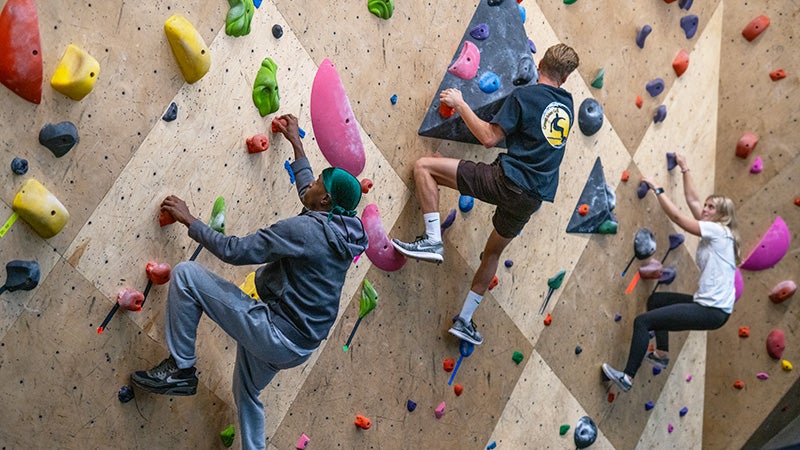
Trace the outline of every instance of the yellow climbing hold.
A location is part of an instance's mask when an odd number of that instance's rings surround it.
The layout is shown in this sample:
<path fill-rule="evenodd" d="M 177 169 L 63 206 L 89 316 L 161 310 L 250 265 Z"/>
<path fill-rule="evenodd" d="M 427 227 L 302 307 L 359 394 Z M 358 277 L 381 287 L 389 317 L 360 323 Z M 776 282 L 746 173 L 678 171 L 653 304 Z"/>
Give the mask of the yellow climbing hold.
<path fill-rule="evenodd" d="M 30 179 L 25 182 L 16 195 L 13 201 L 13 210 L 35 230 L 41 237 L 46 239 L 54 236 L 60 232 L 69 219 L 69 213 L 60 201 L 39 182 L 34 179 Z"/>
<path fill-rule="evenodd" d="M 85 51 L 78 47 L 70 44 L 67 47 L 50 81 L 52 88 L 74 100 L 79 101 L 91 92 L 100 70 L 100 66 L 97 60 Z"/>
<path fill-rule="evenodd" d="M 785 371 L 791 371 L 793 368 L 792 364 L 788 361 L 784 359 L 784 360 L 781 361 L 782 369 Z"/>
<path fill-rule="evenodd" d="M 180 14 L 176 14 L 167 19 L 164 25 L 165 32 L 175 58 L 186 81 L 191 84 L 199 80 L 208 72 L 211 63 L 210 52 L 202 37 L 188 20 Z"/>
<path fill-rule="evenodd" d="M 255 272 L 250 272 L 246 277 L 243 283 L 239 287 L 240 289 L 252 298 L 258 300 L 259 298 L 255 285 L 254 280 L 255 276 Z"/>

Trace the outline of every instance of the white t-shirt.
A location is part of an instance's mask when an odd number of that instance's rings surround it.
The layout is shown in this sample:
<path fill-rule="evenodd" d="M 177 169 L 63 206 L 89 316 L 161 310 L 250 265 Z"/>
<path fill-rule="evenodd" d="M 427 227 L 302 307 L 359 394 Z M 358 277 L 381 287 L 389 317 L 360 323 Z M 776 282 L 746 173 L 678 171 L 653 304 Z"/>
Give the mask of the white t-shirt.
<path fill-rule="evenodd" d="M 700 273 L 698 290 L 694 295 L 694 301 L 702 305 L 721 309 L 727 313 L 732 313 L 735 299 L 735 289 L 734 282 L 736 266 L 735 261 L 734 239 L 728 228 L 716 222 L 699 221 L 701 240 L 696 251 L 696 261 L 700 269 Z"/>

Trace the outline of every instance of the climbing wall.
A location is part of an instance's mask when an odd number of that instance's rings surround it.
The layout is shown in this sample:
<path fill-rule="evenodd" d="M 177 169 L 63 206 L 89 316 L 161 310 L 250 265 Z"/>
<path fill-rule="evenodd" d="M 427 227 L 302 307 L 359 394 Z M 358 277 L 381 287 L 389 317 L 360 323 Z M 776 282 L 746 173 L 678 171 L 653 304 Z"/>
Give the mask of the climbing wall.
<path fill-rule="evenodd" d="M 586 138 L 575 126 L 568 143 L 555 204 L 545 204 L 502 256 L 514 265 L 498 269 L 499 286 L 488 292 L 474 319 L 487 341 L 462 361 L 455 380 L 465 391 L 456 397 L 442 362 L 459 357 L 459 344 L 447 331 L 464 298 L 490 228 L 493 207 L 478 202 L 471 212 L 459 214 L 445 236 L 446 262 L 438 266 L 409 260 L 400 271 L 384 273 L 363 256 L 347 275 L 338 319 L 327 342 L 305 365 L 279 374 L 262 394 L 270 449 L 293 448 L 303 432 L 311 439 L 309 448 L 486 448 L 573 448 L 573 429 L 582 415 L 593 417 L 599 432 L 594 448 L 758 448 L 797 417 L 798 370 L 786 371 L 765 352 L 766 335 L 776 327 L 786 333 L 785 360 L 799 362 L 797 296 L 777 306 L 767 299 L 770 288 L 784 279 L 799 282 L 797 176 L 800 171 L 796 99 L 800 86 L 800 56 L 793 50 L 800 7 L 790 2 L 695 2 L 689 11 L 658 0 L 614 8 L 583 0 L 570 4 L 525 0 L 525 31 L 537 46 L 536 63 L 548 46 L 563 41 L 578 50 L 582 65 L 566 84 L 577 105 L 590 96 L 602 103 L 606 120 L 598 133 Z M 70 220 L 58 235 L 45 240 L 20 219 L 0 239 L 0 261 L 37 260 L 42 278 L 36 289 L 0 295 L 0 404 L 0 447 L 9 448 L 219 448 L 219 432 L 237 419 L 230 389 L 234 342 L 206 318 L 198 331 L 200 386 L 195 397 L 164 397 L 139 393 L 129 403 L 118 402 L 117 393 L 132 371 L 153 366 L 167 355 L 163 328 L 167 286 L 154 286 L 142 312 L 119 311 L 101 336 L 95 330 L 123 287 L 145 289 L 145 264 L 152 260 L 174 264 L 187 259 L 196 246 L 179 223 L 162 229 L 156 222 L 159 201 L 171 192 L 185 198 L 194 213 L 207 221 L 217 196 L 227 199 L 226 232 L 240 236 L 299 211 L 300 205 L 283 165 L 292 150 L 253 106 L 250 93 L 260 62 L 268 56 L 277 63 L 281 100 L 279 112 L 298 115 L 308 156 L 317 171 L 326 166 L 311 126 L 309 100 L 316 67 L 327 57 L 335 64 L 355 115 L 367 158 L 363 175 L 376 183 L 361 205 L 376 204 L 389 235 L 409 240 L 421 232 L 420 211 L 414 196 L 412 168 L 417 157 L 434 154 L 491 162 L 498 150 L 418 136 L 417 131 L 479 2 L 398 2 L 388 21 L 370 14 L 365 2 L 264 1 L 255 13 L 249 35 L 237 38 L 224 34 L 227 2 L 163 1 L 154 2 L 52 0 L 37 2 L 44 76 L 41 104 L 35 105 L 0 87 L 0 142 L 6 169 L 1 171 L 0 213 L 9 218 L 15 193 L 29 177 L 39 180 L 69 209 Z M 685 211 L 679 173 L 666 171 L 666 151 L 686 153 L 700 195 L 717 191 L 736 200 L 745 256 L 779 215 L 793 233 L 789 252 L 773 269 L 744 273 L 744 291 L 728 324 L 716 332 L 672 333 L 670 369 L 655 376 L 644 364 L 630 393 L 622 393 L 601 379 L 601 363 L 623 366 L 634 320 L 655 283 L 642 279 L 630 295 L 624 293 L 639 262 L 622 278 L 637 228 L 648 227 L 656 234 L 659 258 L 667 250 L 669 234 L 679 231 L 664 217 L 652 195 L 639 200 L 635 189 L 642 174 L 662 182 L 669 196 Z M 616 196 L 617 235 L 564 233 L 596 157 L 602 161 L 606 181 Z M 209 47 L 210 71 L 194 85 L 185 83 L 164 36 L 163 23 L 175 12 L 186 16 Z M 97 59 L 101 67 L 92 93 L 75 102 L 48 85 L 68 44 L 77 45 Z M 690 293 L 697 285 L 696 238 L 690 237 L 666 259 L 679 268 L 675 283 L 658 289 Z M 81 133 L 78 145 L 60 159 L 36 141 L 43 125 L 71 120 Z M 341 350 L 358 317 L 360 285 L 366 277 L 380 293 L 378 307 L 364 318 L 348 352 Z M 203 251 L 197 261 L 238 284 L 253 267 L 230 267 Z M 563 268 L 567 276 L 546 307 L 553 320 L 547 327 L 538 311 L 547 293 L 547 280 Z M 747 160 L 735 157 L 736 142 L 745 131 L 759 135 L 760 142 Z M 751 43 L 740 31 L 759 14 L 770 16 L 771 26 Z M 265 132 L 272 142 L 264 154 L 247 154 L 244 139 Z M 681 48 L 691 55 L 688 72 L 677 78 L 670 63 Z M 442 217 L 459 203 L 455 191 L 441 190 Z M 695 36 L 687 38 L 679 21 L 692 13 L 699 19 Z M 31 169 L 23 176 L 7 170 L 13 157 L 26 158 Z M 664 93 L 651 98 L 644 85 L 659 77 L 665 81 Z M 167 123 L 160 118 L 172 101 L 178 105 L 177 120 Z M 637 27 L 652 26 L 643 49 L 636 46 Z M 357 414 L 371 418 L 372 428 L 363 431 L 352 424 Z M 666 121 L 655 124 L 652 115 L 661 104 L 667 107 Z M 768 72 L 783 67 L 788 77 L 773 83 Z M 761 174 L 748 171 L 756 156 L 765 162 Z M 590 87 L 601 68 L 605 72 L 603 88 Z M 447 412 L 437 421 L 433 410 L 444 401 Z M 738 338 L 738 327 L 750 326 L 750 338 Z M 279 40 L 269 31 L 277 23 L 285 32 Z M 525 357 L 518 365 L 511 359 L 515 350 Z M 560 425 L 572 427 L 561 437 Z"/>

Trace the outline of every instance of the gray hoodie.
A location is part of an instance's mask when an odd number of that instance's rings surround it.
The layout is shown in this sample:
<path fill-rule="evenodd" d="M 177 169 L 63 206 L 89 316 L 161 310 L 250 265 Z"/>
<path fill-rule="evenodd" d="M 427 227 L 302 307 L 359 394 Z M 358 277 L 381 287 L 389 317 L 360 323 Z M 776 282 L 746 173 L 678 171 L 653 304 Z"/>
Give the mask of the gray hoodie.
<path fill-rule="evenodd" d="M 228 236 L 217 232 L 198 219 L 189 228 L 189 235 L 225 263 L 236 265 L 265 264 L 256 270 L 255 285 L 260 299 L 269 305 L 275 326 L 297 345 L 307 349 L 314 349 L 326 338 L 338 314 L 340 296 L 347 272 L 354 258 L 367 248 L 367 237 L 359 217 L 335 215 L 328 221 L 328 212 L 310 211 L 304 208 L 299 215 L 285 219 L 245 237 Z M 315 179 L 308 160 L 303 157 L 292 164 L 299 196 L 302 197 L 309 184 Z"/>

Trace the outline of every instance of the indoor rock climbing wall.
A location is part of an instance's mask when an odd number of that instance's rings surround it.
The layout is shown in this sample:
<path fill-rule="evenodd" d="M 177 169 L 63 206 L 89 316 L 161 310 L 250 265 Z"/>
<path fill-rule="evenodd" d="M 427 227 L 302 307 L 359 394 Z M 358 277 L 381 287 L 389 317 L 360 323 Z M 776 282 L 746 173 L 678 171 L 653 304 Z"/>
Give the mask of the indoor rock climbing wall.
<path fill-rule="evenodd" d="M 794 205 L 800 166 L 797 96 L 800 85 L 800 55 L 794 52 L 800 8 L 795 2 L 697 2 L 686 12 L 679 3 L 654 0 L 617 8 L 583 0 L 571 4 L 525 0 L 525 30 L 537 47 L 536 62 L 550 45 L 563 41 L 578 50 L 582 65 L 566 84 L 578 107 L 584 98 L 595 97 L 606 111 L 603 127 L 590 138 L 573 129 L 561 169 L 561 184 L 554 204 L 545 204 L 503 255 L 514 264 L 498 268 L 499 285 L 487 294 L 474 319 L 487 340 L 463 361 L 455 379 L 465 390 L 456 397 L 442 361 L 459 357 L 459 344 L 446 332 L 464 297 L 491 224 L 492 207 L 478 202 L 471 212 L 459 214 L 445 236 L 446 262 L 436 266 L 409 260 L 398 272 L 383 272 L 363 256 L 348 273 L 338 320 L 327 342 L 305 365 L 279 374 L 263 392 L 270 448 L 294 448 L 302 433 L 310 438 L 309 448 L 487 448 L 574 448 L 573 432 L 580 417 L 590 415 L 600 430 L 593 448 L 759 448 L 798 417 L 798 370 L 786 371 L 765 352 L 766 335 L 775 328 L 786 333 L 786 361 L 799 362 L 797 296 L 777 305 L 766 297 L 777 282 L 798 277 L 799 207 Z M 0 261 L 37 260 L 42 278 L 37 288 L 0 295 L 0 404 L 0 446 L 7 448 L 219 448 L 219 432 L 237 419 L 230 389 L 234 342 L 206 318 L 201 323 L 198 344 L 200 387 L 196 396 L 168 398 L 140 393 L 129 403 L 118 402 L 117 393 L 131 371 L 150 367 L 166 356 L 163 325 L 167 286 L 154 286 L 142 312 L 119 311 L 101 336 L 95 331 L 122 288 L 145 289 L 145 263 L 186 261 L 196 246 L 180 225 L 158 227 L 158 204 L 167 193 L 181 195 L 204 221 L 218 195 L 227 200 L 226 231 L 239 236 L 299 211 L 300 206 L 283 166 L 292 148 L 268 130 L 272 115 L 261 118 L 250 97 L 260 61 L 269 56 L 277 63 L 281 113 L 294 113 L 307 133 L 304 142 L 313 166 L 325 168 L 311 124 L 309 100 L 316 67 L 327 57 L 335 64 L 355 115 L 367 158 L 363 174 L 376 184 L 359 207 L 376 204 L 388 234 L 407 240 L 421 232 L 420 213 L 411 177 L 414 160 L 429 154 L 492 161 L 498 150 L 417 136 L 419 125 L 475 11 L 478 2 L 398 2 L 388 21 L 370 14 L 366 2 L 264 1 L 254 13 L 250 35 L 236 38 L 225 34 L 226 2 L 166 1 L 151 2 L 51 0 L 37 3 L 44 81 L 38 106 L 0 87 L 0 139 L 4 164 L 0 212 L 9 218 L 15 194 L 29 177 L 41 181 L 68 209 L 71 218 L 58 235 L 45 240 L 20 219 L 0 239 Z M 670 369 L 655 376 L 645 364 L 630 393 L 622 393 L 601 379 L 600 364 L 623 365 L 633 322 L 655 282 L 642 279 L 630 295 L 624 293 L 639 262 L 622 278 L 637 228 L 648 227 L 656 234 L 659 258 L 668 247 L 668 235 L 675 232 L 651 194 L 640 201 L 635 192 L 641 174 L 657 179 L 685 212 L 679 173 L 667 171 L 665 152 L 686 153 L 699 192 L 730 195 L 738 209 L 745 257 L 779 215 L 792 231 L 789 253 L 771 269 L 744 273 L 744 291 L 728 324 L 718 331 L 672 334 Z M 596 157 L 600 156 L 607 183 L 616 195 L 617 235 L 564 233 Z M 185 84 L 165 37 L 163 24 L 175 12 L 186 16 L 207 44 L 212 60 L 208 73 L 194 84 Z M 98 60 L 100 69 L 92 92 L 77 102 L 52 89 L 48 84 L 68 44 L 77 45 Z M 36 141 L 44 124 L 72 121 L 80 132 L 80 142 L 60 159 Z M 666 260 L 679 268 L 675 283 L 660 290 L 691 291 L 696 287 L 695 239 L 691 237 Z M 341 349 L 358 316 L 361 281 L 368 278 L 379 292 L 378 308 L 364 318 L 348 352 Z M 253 267 L 229 267 L 203 251 L 197 260 L 238 284 Z M 547 291 L 547 280 L 563 268 L 568 275 L 549 302 L 550 326 L 538 312 Z M 742 37 L 741 30 L 761 13 L 770 17 L 771 25 L 751 43 Z M 747 159 L 735 157 L 736 142 L 747 131 L 761 138 Z M 265 153 L 247 154 L 245 139 L 266 132 L 272 143 Z M 681 48 L 691 55 L 688 70 L 678 78 L 670 65 Z M 688 39 L 679 23 L 690 13 L 698 17 L 697 33 Z M 459 203 L 456 193 L 442 189 L 442 217 Z M 17 176 L 7 167 L 15 156 L 29 161 L 29 172 Z M 651 98 L 644 85 L 657 78 L 664 79 L 664 92 Z M 643 49 L 636 45 L 637 27 L 652 26 Z M 352 425 L 357 414 L 371 418 L 372 428 L 364 431 Z M 160 120 L 172 101 L 179 106 L 175 122 Z M 663 104 L 667 119 L 655 124 L 652 115 Z M 763 172 L 749 173 L 756 156 L 763 159 Z M 768 73 L 783 68 L 787 78 L 772 82 Z M 437 421 L 433 410 L 445 401 L 446 414 Z M 591 86 L 601 68 L 605 75 L 602 88 Z M 738 327 L 750 326 L 750 338 L 739 338 Z M 285 31 L 279 40 L 270 31 L 276 23 Z M 518 365 L 511 359 L 515 350 L 525 357 Z M 572 427 L 560 437 L 560 425 Z"/>

